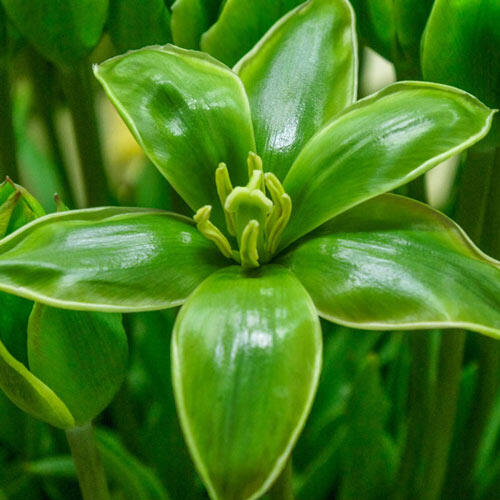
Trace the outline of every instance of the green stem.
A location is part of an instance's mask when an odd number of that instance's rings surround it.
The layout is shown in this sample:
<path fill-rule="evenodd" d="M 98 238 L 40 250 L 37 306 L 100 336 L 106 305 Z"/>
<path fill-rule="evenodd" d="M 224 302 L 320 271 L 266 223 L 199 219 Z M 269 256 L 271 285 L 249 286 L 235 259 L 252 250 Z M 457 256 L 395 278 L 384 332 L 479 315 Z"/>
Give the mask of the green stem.
<path fill-rule="evenodd" d="M 467 432 L 464 436 L 457 462 L 455 474 L 456 480 L 450 482 L 453 498 L 471 498 L 476 461 L 482 436 L 487 425 L 495 402 L 499 385 L 500 361 L 500 341 L 483 336 L 479 336 L 474 339 L 478 350 L 478 376 L 473 406 L 466 425 Z M 482 155 L 484 162 L 483 168 L 488 170 L 488 185 L 483 189 L 484 195 L 482 229 L 480 236 L 481 248 L 487 253 L 495 258 L 500 259 L 500 147 L 495 151 L 488 151 Z"/>
<path fill-rule="evenodd" d="M 104 471 L 102 466 L 97 447 L 92 424 L 89 423 L 83 426 L 74 428 L 66 431 L 67 438 L 75 465 L 77 473 L 83 500 L 110 500 L 110 496 Z"/>
<path fill-rule="evenodd" d="M 269 492 L 269 500 L 294 500 L 295 497 L 293 491 L 292 471 L 291 460 L 288 460 L 287 464 L 274 484 Z"/>
<path fill-rule="evenodd" d="M 422 500 L 437 500 L 441 497 L 441 493 L 447 469 L 449 452 L 452 440 L 458 399 L 466 332 L 455 330 L 453 331 L 444 331 L 441 335 L 441 344 L 439 354 L 438 372 L 431 412 L 426 431 L 423 437 L 423 449 L 427 451 L 424 460 L 426 469 L 425 480 L 421 483 L 418 495 L 413 497 Z"/>
<path fill-rule="evenodd" d="M 10 176 L 13 180 L 18 181 L 18 168 L 16 152 L 16 141 L 13 122 L 11 98 L 11 94 L 9 64 L 9 51 L 4 49 L 8 44 L 6 28 L 5 14 L 0 4 L 0 47 L 3 47 L 0 57 L 0 179 L 3 180 L 6 175 Z"/>
<path fill-rule="evenodd" d="M 400 463 L 395 491 L 393 496 L 393 500 L 401 500 L 417 498 L 416 494 L 424 478 L 424 465 L 421 460 L 424 450 L 422 437 L 425 433 L 428 425 L 432 399 L 432 338 L 429 331 L 412 331 L 407 333 L 411 354 L 410 379 L 408 401 L 408 411 L 407 432 L 405 446 Z"/>
<path fill-rule="evenodd" d="M 101 143 L 98 130 L 93 91 L 91 82 L 90 65 L 85 61 L 72 68 L 61 69 L 62 82 L 67 101 L 72 117 L 74 131 L 83 178 L 85 205 L 92 206 L 106 205 L 109 201 L 107 181 L 104 168 Z"/>
<path fill-rule="evenodd" d="M 30 50 L 29 59 L 34 93 L 36 102 L 36 106 L 40 114 L 45 131 L 52 158 L 57 168 L 58 179 L 62 192 L 59 193 L 66 204 L 71 207 L 74 207 L 73 191 L 72 191 L 66 165 L 63 157 L 61 145 L 57 131 L 55 116 L 56 106 L 54 68 L 38 54 L 34 50 Z"/>

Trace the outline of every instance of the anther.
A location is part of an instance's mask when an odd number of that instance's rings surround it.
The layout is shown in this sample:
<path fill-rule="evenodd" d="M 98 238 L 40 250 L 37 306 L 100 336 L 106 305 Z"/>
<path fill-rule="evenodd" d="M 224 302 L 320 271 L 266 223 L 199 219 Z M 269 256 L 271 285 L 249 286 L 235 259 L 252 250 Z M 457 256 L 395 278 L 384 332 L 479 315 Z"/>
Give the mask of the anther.
<path fill-rule="evenodd" d="M 279 204 L 281 211 L 279 216 L 272 227 L 269 228 L 267 244 L 267 249 L 270 254 L 273 254 L 277 249 L 283 232 L 290 218 L 292 209 L 292 202 L 290 196 L 285 193 L 280 196 L 279 200 Z"/>
<path fill-rule="evenodd" d="M 250 220 L 243 231 L 240 246 L 240 258 L 242 267 L 247 268 L 254 268 L 259 267 L 258 241 L 259 237 L 259 223 L 255 220 Z"/>
<path fill-rule="evenodd" d="M 252 179 L 254 172 L 259 171 L 263 174 L 263 165 L 262 160 L 260 156 L 253 152 L 249 152 L 247 159 L 248 175 L 249 179 Z M 262 176 L 260 184 L 257 188 L 264 192 L 264 179 Z"/>
<path fill-rule="evenodd" d="M 201 234 L 210 240 L 214 242 L 224 256 L 231 259 L 234 255 L 229 242 L 223 234 L 209 219 L 212 207 L 209 204 L 200 208 L 196 213 L 193 218 L 197 225 L 197 227 Z"/>
<path fill-rule="evenodd" d="M 225 207 L 226 200 L 229 195 L 233 190 L 233 186 L 232 185 L 227 167 L 225 163 L 221 162 L 216 170 L 215 181 L 216 179 L 216 187 L 220 202 L 223 208 Z M 236 235 L 234 224 L 234 219 L 231 213 L 224 209 L 224 212 L 227 230 L 232 236 Z"/>

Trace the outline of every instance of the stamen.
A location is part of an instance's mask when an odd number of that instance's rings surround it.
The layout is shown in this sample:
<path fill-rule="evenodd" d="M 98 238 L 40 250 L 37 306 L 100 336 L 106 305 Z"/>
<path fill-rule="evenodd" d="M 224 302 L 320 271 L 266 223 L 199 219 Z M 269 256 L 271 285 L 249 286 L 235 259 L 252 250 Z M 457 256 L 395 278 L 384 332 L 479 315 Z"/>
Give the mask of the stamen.
<path fill-rule="evenodd" d="M 279 199 L 279 204 L 281 209 L 281 213 L 277 220 L 271 228 L 268 234 L 267 247 L 268 253 L 273 254 L 277 250 L 282 234 L 290 218 L 292 209 L 292 204 L 290 196 L 284 192 Z"/>
<path fill-rule="evenodd" d="M 263 165 L 262 160 L 259 155 L 253 152 L 249 152 L 247 159 L 248 171 L 248 176 L 251 180 L 255 171 L 259 171 L 263 173 Z M 260 186 L 257 187 L 264 192 L 264 179 L 262 178 Z"/>
<path fill-rule="evenodd" d="M 269 235 L 271 232 L 278 219 L 281 215 L 282 211 L 281 207 L 280 198 L 285 192 L 283 187 L 281 183 L 277 177 L 272 173 L 266 173 L 264 177 L 265 179 L 265 184 L 271 196 L 273 203 L 273 207 L 266 223 L 266 233 Z"/>
<path fill-rule="evenodd" d="M 209 220 L 212 208 L 209 204 L 200 208 L 196 213 L 193 218 L 197 225 L 197 227 L 201 234 L 210 240 L 214 242 L 224 256 L 231 259 L 234 255 L 229 242 L 222 232 Z"/>
<path fill-rule="evenodd" d="M 259 267 L 259 256 L 257 247 L 259 236 L 259 223 L 255 220 L 250 220 L 243 231 L 240 246 L 240 253 L 241 265 L 245 268 L 254 268 Z"/>
<path fill-rule="evenodd" d="M 221 204 L 224 209 L 225 220 L 228 231 L 232 236 L 236 235 L 234 224 L 234 219 L 231 213 L 227 211 L 224 207 L 225 207 L 226 200 L 229 195 L 233 190 L 233 188 L 228 171 L 227 167 L 225 163 L 221 162 L 216 170 L 216 185 L 217 191 Z"/>

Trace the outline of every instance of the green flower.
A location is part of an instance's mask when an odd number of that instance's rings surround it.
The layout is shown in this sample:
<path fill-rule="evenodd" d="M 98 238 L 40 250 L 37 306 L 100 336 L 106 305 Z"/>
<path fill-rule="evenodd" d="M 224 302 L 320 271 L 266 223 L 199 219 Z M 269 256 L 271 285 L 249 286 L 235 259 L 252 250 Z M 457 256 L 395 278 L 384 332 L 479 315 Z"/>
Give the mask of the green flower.
<path fill-rule="evenodd" d="M 182 305 L 172 336 L 173 381 L 181 423 L 194 461 L 213 499 L 255 499 L 266 491 L 284 466 L 308 415 L 318 382 L 321 362 L 320 318 L 363 329 L 405 329 L 461 326 L 492 336 L 500 336 L 500 264 L 481 253 L 452 221 L 429 207 L 406 198 L 385 193 L 404 184 L 486 136 L 494 113 L 467 93 L 443 85 L 413 82 L 398 83 L 356 103 L 357 52 L 352 10 L 345 0 L 310 0 L 281 19 L 232 70 L 207 55 L 170 46 L 146 48 L 111 59 L 95 69 L 96 75 L 142 148 L 193 210 L 194 220 L 164 211 L 123 208 L 98 208 L 46 215 L 0 242 L 0 289 L 60 308 L 108 311 L 145 311 Z"/>

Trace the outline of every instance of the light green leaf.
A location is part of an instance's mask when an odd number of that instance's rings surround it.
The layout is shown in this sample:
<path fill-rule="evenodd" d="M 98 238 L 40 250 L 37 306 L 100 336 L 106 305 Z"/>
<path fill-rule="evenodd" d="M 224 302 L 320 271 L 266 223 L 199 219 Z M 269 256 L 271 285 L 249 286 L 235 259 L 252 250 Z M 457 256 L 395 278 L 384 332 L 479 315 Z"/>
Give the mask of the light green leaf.
<path fill-rule="evenodd" d="M 108 24 L 109 32 L 113 43 L 120 53 L 132 49 L 137 49 L 148 45 L 157 44 L 164 44 L 171 41 L 170 22 L 170 12 L 165 4 L 164 0 L 150 0 L 146 1 L 140 0 L 111 0 L 110 5 L 110 12 Z"/>
<path fill-rule="evenodd" d="M 121 315 L 117 315 L 93 312 L 69 311 L 35 304 L 28 324 L 28 356 L 30 371 L 54 391 L 58 394 L 73 415 L 76 425 L 83 425 L 91 421 L 101 413 L 110 403 L 120 386 L 126 373 L 128 352 L 127 339 L 121 320 Z"/>
<path fill-rule="evenodd" d="M 161 309 L 181 304 L 196 286 L 209 274 L 228 263 L 213 244 L 202 236 L 187 218 L 167 212 L 125 208 L 98 208 L 58 213 L 40 218 L 0 241 L 0 289 L 35 301 L 62 308 L 113 312 Z"/>
<path fill-rule="evenodd" d="M 357 328 L 372 329 L 402 329 L 459 327 L 500 338 L 500 263 L 488 257 L 475 247 L 459 227 L 445 216 L 425 205 L 397 195 L 383 195 L 364 203 L 333 219 L 297 244 L 278 261 L 295 272 L 312 297 L 320 315 L 331 321 Z"/>
<path fill-rule="evenodd" d="M 422 41 L 422 67 L 425 79 L 457 86 L 472 93 L 488 105 L 494 107 L 500 107 L 500 2 L 496 0 L 435 0 Z"/>
<path fill-rule="evenodd" d="M 220 161 L 226 163 L 233 181 L 237 186 L 247 183 L 248 168 L 246 162 L 248 152 L 256 150 L 248 102 L 241 80 L 225 66 L 204 54 L 171 46 L 161 47 L 150 47 L 113 58 L 95 68 L 96 76 L 139 143 L 150 158 L 176 190 L 194 211 L 206 204 L 213 205 L 213 221 L 223 226 L 224 218 L 216 192 L 215 171 Z"/>
<path fill-rule="evenodd" d="M 201 43 L 202 50 L 212 55 L 226 64 L 232 66 L 255 45 L 272 25 L 285 14 L 300 4 L 303 0 L 282 0 L 278 1 L 260 0 L 254 0 L 250 3 L 246 0 L 226 0 L 223 6 L 222 11 L 216 23 L 202 36 Z"/>
<path fill-rule="evenodd" d="M 321 360 L 321 330 L 313 304 L 302 286 L 290 272 L 279 266 L 268 265 L 247 273 L 237 266 L 229 267 L 213 274 L 199 286 L 180 311 L 174 330 L 172 345 L 172 374 L 179 415 L 190 451 L 212 498 L 219 500 L 246 500 L 259 498 L 271 484 L 284 466 L 308 415 L 318 382 Z"/>
<path fill-rule="evenodd" d="M 67 429 L 73 427 L 75 422 L 71 414 L 68 409 L 58 396 L 47 386 L 30 372 L 27 369 L 24 365 L 11 356 L 11 355 L 0 340 L 0 388 L 14 404 L 27 413 L 56 427 Z"/>
<path fill-rule="evenodd" d="M 200 49 L 200 39 L 202 35 L 216 19 L 220 8 L 221 0 L 176 0 L 172 7 L 172 15 L 171 26 L 174 43 L 179 46 L 190 49 Z"/>
<path fill-rule="evenodd" d="M 303 145 L 319 128 L 356 99 L 357 73 L 357 48 L 353 12 L 348 1 L 311 0 L 282 18 L 246 56 L 235 67 L 245 87 L 250 103 L 258 153 L 262 157 L 265 170 L 274 172 L 279 178 L 283 179 Z"/>
<path fill-rule="evenodd" d="M 487 134 L 494 113 L 469 94 L 454 88 L 425 82 L 404 82 L 394 84 L 348 108 L 345 112 L 316 134 L 306 145 L 297 158 L 284 181 L 284 187 L 292 200 L 292 216 L 283 236 L 281 248 L 335 216 L 361 202 L 395 188 L 406 183 L 478 141 Z"/>
<path fill-rule="evenodd" d="M 59 65 L 72 66 L 88 54 L 98 42 L 107 16 L 108 6 L 108 0 L 66 0 L 62 1 L 44 0 L 0 0 L 13 24 L 44 57 Z"/>

